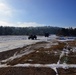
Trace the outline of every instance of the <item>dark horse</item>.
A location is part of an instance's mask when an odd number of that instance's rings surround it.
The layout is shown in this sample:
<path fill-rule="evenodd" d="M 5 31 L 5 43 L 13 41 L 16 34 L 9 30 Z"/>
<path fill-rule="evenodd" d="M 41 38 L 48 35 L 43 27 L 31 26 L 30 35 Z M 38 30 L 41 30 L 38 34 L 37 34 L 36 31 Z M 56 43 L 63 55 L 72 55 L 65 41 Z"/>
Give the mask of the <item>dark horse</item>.
<path fill-rule="evenodd" d="M 49 33 L 45 33 L 45 37 L 49 37 Z"/>
<path fill-rule="evenodd" d="M 35 35 L 31 35 L 27 38 L 29 39 L 33 39 L 31 40 L 37 39 L 37 36 Z"/>

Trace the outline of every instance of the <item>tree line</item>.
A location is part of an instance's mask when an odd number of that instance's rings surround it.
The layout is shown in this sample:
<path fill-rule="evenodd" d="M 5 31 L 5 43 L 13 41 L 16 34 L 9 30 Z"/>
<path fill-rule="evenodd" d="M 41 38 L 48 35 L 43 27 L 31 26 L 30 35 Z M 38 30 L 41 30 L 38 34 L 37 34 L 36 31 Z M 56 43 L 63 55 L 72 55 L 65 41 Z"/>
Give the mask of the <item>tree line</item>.
<path fill-rule="evenodd" d="M 76 28 L 75 28 L 69 27 L 71 28 L 61 28 L 58 33 L 58 35 L 67 36 L 76 36 Z"/>
<path fill-rule="evenodd" d="M 60 28 L 58 27 L 45 26 L 43 27 L 6 27 L 0 26 L 0 35 L 29 35 L 33 34 L 38 35 L 44 35 L 45 32 L 46 34 L 46 32 L 50 34 L 56 34 L 57 32 Z"/>
<path fill-rule="evenodd" d="M 39 27 L 6 27 L 0 26 L 0 35 L 29 35 L 33 34 L 38 35 L 44 35 L 45 33 L 54 34 L 60 35 L 63 36 L 76 36 L 76 28 L 73 29 L 71 26 L 71 28 L 67 28 L 53 27 L 49 26 Z"/>

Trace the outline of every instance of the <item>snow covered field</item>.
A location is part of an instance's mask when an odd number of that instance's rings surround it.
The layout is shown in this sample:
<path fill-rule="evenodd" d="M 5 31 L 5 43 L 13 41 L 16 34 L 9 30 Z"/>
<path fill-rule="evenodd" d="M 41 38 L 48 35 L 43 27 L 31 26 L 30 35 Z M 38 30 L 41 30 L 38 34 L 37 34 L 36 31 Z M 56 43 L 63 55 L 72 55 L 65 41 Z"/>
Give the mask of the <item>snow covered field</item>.
<path fill-rule="evenodd" d="M 49 38 L 42 36 L 38 36 L 37 40 L 28 40 L 28 36 L 0 36 L 0 63 L 0 68 L 7 67 L 7 68 L 12 67 L 26 67 L 45 68 L 45 67 L 48 68 L 53 69 L 55 71 L 56 75 L 61 75 L 58 73 L 58 69 L 62 68 L 66 70 L 69 70 L 70 68 L 72 69 L 73 67 L 75 71 L 76 69 L 76 60 L 75 62 L 76 56 L 76 43 L 75 38 L 69 37 L 69 38 L 54 36 L 56 35 L 52 35 L 48 37 Z M 16 49 L 14 48 L 19 48 L 21 49 L 17 49 L 14 51 L 15 50 L 12 51 L 11 49 Z M 2 53 L 4 53 L 4 57 L 3 54 L 1 54 Z"/>
<path fill-rule="evenodd" d="M 53 39 L 57 38 L 56 37 L 54 34 L 53 36 L 51 36 L 48 38 L 47 38 L 43 36 L 38 36 L 37 39 L 39 40 L 28 40 L 28 36 L 0 36 L 0 52 L 13 49 L 22 47 L 28 45 L 33 44 L 37 42 L 50 40 Z"/>
<path fill-rule="evenodd" d="M 33 44 L 37 42 L 44 41 L 49 41 L 56 40 L 57 37 L 58 39 L 58 36 L 54 35 L 49 36 L 48 38 L 43 36 L 39 36 L 38 35 L 37 40 L 28 40 L 28 36 L 0 36 L 0 52 L 13 49 L 22 47 L 28 45 Z M 57 40 L 59 41 L 72 41 L 76 38 L 74 36 L 73 38 L 71 37 L 67 38 L 63 37 L 61 37 Z"/>

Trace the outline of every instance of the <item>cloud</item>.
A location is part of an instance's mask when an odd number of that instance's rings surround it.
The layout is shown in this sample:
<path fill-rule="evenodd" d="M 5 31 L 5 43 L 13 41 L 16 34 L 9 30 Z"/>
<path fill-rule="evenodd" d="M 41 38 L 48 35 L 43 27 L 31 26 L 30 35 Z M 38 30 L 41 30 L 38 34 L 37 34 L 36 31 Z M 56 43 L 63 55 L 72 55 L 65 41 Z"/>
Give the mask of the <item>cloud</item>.
<path fill-rule="evenodd" d="M 21 27 L 35 27 L 42 26 L 46 26 L 44 24 L 40 24 L 35 22 L 21 22 L 13 23 L 4 21 L 0 21 L 0 26 L 8 26 Z"/>
<path fill-rule="evenodd" d="M 12 8 L 10 8 L 10 6 L 5 3 L 1 2 L 0 3 L 0 15 L 7 16 L 12 16 Z"/>
<path fill-rule="evenodd" d="M 13 26 L 13 24 L 9 22 L 4 21 L 0 21 L 0 26 Z"/>
<path fill-rule="evenodd" d="M 20 22 L 17 22 L 17 26 L 20 27 L 35 27 L 40 26 L 44 26 L 44 24 L 40 24 L 35 22 L 22 22 L 24 23 Z"/>

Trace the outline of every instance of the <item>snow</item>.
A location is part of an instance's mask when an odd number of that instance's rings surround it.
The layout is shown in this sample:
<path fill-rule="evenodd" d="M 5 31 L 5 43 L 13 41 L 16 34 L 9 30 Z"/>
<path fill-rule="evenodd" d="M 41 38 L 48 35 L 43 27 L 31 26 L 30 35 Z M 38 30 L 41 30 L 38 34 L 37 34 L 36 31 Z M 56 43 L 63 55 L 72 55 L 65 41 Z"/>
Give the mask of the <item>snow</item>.
<path fill-rule="evenodd" d="M 54 45 L 58 45 L 58 43 L 56 42 L 51 41 L 47 43 L 45 47 L 44 45 L 44 48 L 49 48 L 53 45 L 54 47 Z"/>
<path fill-rule="evenodd" d="M 58 41 L 63 41 L 61 42 L 66 41 L 74 41 L 76 38 L 76 37 L 58 37 Z"/>
<path fill-rule="evenodd" d="M 58 73 L 56 67 L 52 67 L 52 68 L 56 73 L 56 75 L 58 75 Z"/>
<path fill-rule="evenodd" d="M 1 65 L 3 64 L 0 64 L 0 68 L 5 67 L 45 67 L 53 69 L 56 73 L 56 75 L 58 75 L 57 68 L 61 68 L 65 69 L 72 68 L 76 68 L 76 65 L 74 64 L 32 64 L 26 63 L 28 64 L 18 64 L 13 66 L 5 64 Z"/>
<path fill-rule="evenodd" d="M 76 68 L 76 64 L 32 64 L 26 63 L 28 64 L 18 64 L 13 66 L 5 64 L 1 65 L 3 64 L 0 64 L 0 68 L 5 67 L 45 67 L 53 69 L 57 74 L 57 70 L 55 69 L 60 68 L 66 69 L 71 68 Z"/>
<path fill-rule="evenodd" d="M 8 65 L 4 64 L 2 64 L 4 65 L 0 64 L 0 68 L 5 67 L 10 67 Z"/>
<path fill-rule="evenodd" d="M 34 52 L 34 50 L 30 50 L 28 49 L 26 50 L 24 51 L 26 52 L 22 52 L 16 55 L 16 53 L 12 56 L 11 57 L 1 61 L 0 62 L 5 62 L 13 60 L 17 58 L 19 58 L 23 56 L 23 55 L 27 55 L 33 52 Z"/>
<path fill-rule="evenodd" d="M 31 59 L 27 60 L 30 61 L 34 61 Z"/>
<path fill-rule="evenodd" d="M 0 36 L 0 52 L 1 52 L 13 49 L 22 47 L 28 45 L 43 41 L 48 41 L 48 43 L 47 44 L 43 44 L 39 46 L 36 46 L 36 48 L 42 47 L 47 48 L 51 47 L 51 45 L 55 45 L 59 44 L 55 42 L 53 44 L 53 40 L 58 40 L 56 38 L 58 37 L 54 35 L 49 36 L 51 37 L 38 36 L 38 39 L 36 40 L 30 40 L 26 39 L 29 37 L 27 36 Z M 52 69 L 56 72 L 56 75 L 58 75 L 57 68 L 65 68 L 63 69 L 72 68 L 76 68 L 76 65 L 74 64 L 66 64 L 65 62 L 62 64 L 60 64 L 60 59 L 66 54 L 64 53 L 68 54 L 69 52 L 70 51 L 64 48 L 61 52 L 58 62 L 56 64 L 52 63 L 54 64 L 32 64 L 28 63 L 22 64 L 17 64 L 13 66 L 5 64 L 0 64 L 0 67 L 11 67 L 9 66 L 14 67 L 47 67 L 48 69 L 48 67 Z M 10 61 L 14 59 L 22 57 L 24 55 L 26 55 L 32 52 L 34 52 L 34 48 L 35 48 L 34 46 L 32 50 L 32 48 L 30 49 L 31 46 L 29 46 L 29 47 L 22 51 L 18 54 L 17 53 L 17 52 L 12 56 L 11 57 L 1 61 L 0 62 L 5 62 Z M 60 40 L 57 41 L 64 41 L 62 42 L 69 40 L 67 41 L 73 40 L 75 39 L 68 38 L 70 39 Z M 76 52 L 76 47 L 73 47 L 72 51 L 75 52 Z M 34 61 L 30 59 L 29 59 L 28 61 Z M 46 52 L 49 54 L 49 53 L 47 50 Z M 55 50 L 55 55 L 57 53 Z M 38 52 L 40 51 L 35 51 Z"/>
<path fill-rule="evenodd" d="M 39 51 L 36 51 L 37 54 Z"/>
<path fill-rule="evenodd" d="M 6 42 L 4 41 L 0 43 L 0 52 L 13 49 L 22 47 L 28 45 L 38 42 L 40 41 L 38 40 L 17 40 L 13 41 L 8 41 Z"/>
<path fill-rule="evenodd" d="M 63 69 L 70 68 L 76 68 L 76 65 L 74 64 L 32 64 L 26 63 L 28 64 L 18 64 L 13 66 L 16 67 L 45 67 L 49 68 L 47 67 L 54 69 L 56 71 L 55 67 L 56 68 L 65 68 Z"/>
<path fill-rule="evenodd" d="M 57 36 L 53 35 L 54 36 L 51 35 L 50 37 L 38 36 L 37 40 L 28 40 L 28 36 L 0 36 L 0 52 L 1 52 L 14 49 L 22 47 L 28 45 L 36 43 L 42 41 L 47 41 L 55 38 Z M 49 47 L 49 44 L 46 46 Z"/>
<path fill-rule="evenodd" d="M 35 43 L 41 41 L 39 40 L 28 40 L 26 35 L 26 37 L 24 36 L 0 36 L 0 52 L 13 49 L 22 47 L 28 45 Z M 25 38 L 25 39 L 24 40 L 24 38 Z"/>
<path fill-rule="evenodd" d="M 72 52 L 76 52 L 76 47 L 73 47 Z"/>
<path fill-rule="evenodd" d="M 53 39 L 54 40 L 58 40 L 55 38 L 59 38 L 58 37 L 59 36 L 54 35 L 50 35 L 49 37 L 40 36 L 36 36 L 38 37 L 37 40 L 28 40 L 28 36 L 0 36 L 0 52 L 1 52 L 14 49 L 17 48 L 18 48 L 28 45 L 33 44 L 37 42 L 44 41 L 50 41 L 52 42 L 49 44 L 47 44 L 46 48 L 49 48 L 50 46 L 50 44 L 52 44 Z M 74 37 L 65 37 L 64 36 L 65 40 L 62 39 L 62 40 L 59 39 L 58 41 L 72 41 L 76 38 Z M 60 38 L 61 38 L 63 37 L 59 37 Z M 54 42 L 54 44 L 55 44 L 55 43 Z"/>

